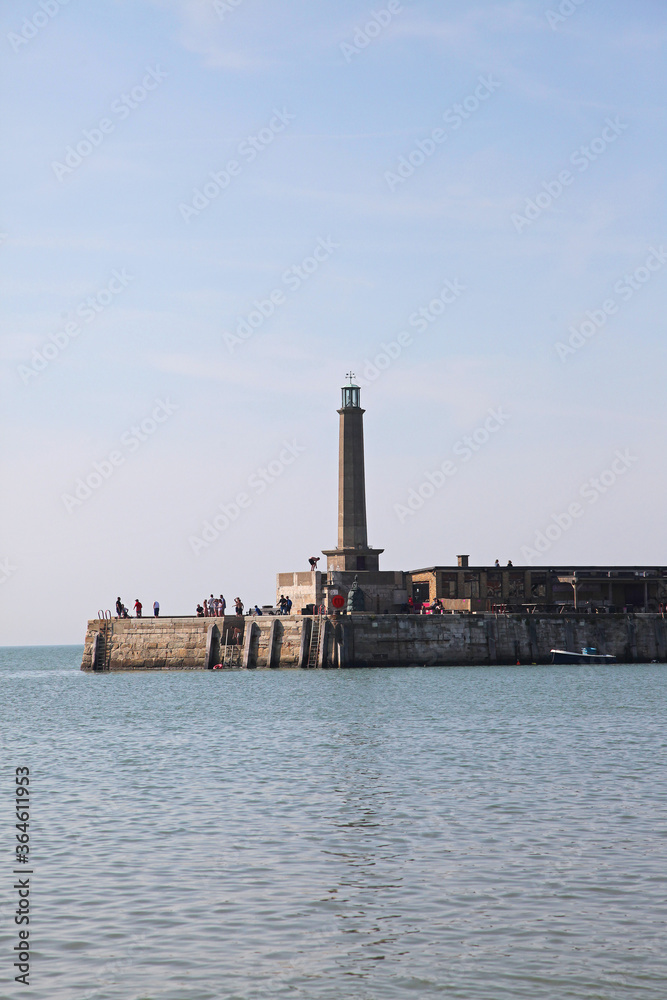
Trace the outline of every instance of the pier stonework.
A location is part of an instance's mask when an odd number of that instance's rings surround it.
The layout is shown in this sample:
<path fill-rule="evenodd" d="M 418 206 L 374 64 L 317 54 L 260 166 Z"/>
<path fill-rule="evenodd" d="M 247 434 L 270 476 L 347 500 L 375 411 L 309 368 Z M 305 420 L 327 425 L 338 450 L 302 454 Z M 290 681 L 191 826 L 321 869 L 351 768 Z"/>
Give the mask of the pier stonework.
<path fill-rule="evenodd" d="M 579 649 L 592 645 L 602 653 L 615 655 L 620 662 L 667 662 L 667 622 L 662 614 L 582 614 L 577 616 L 493 614 L 395 615 L 354 614 L 323 619 L 317 663 L 322 668 L 385 666 L 435 666 L 550 663 L 551 648 Z M 95 670 L 206 670 L 213 666 L 214 653 L 218 656 L 230 629 L 241 627 L 242 633 L 234 669 L 302 667 L 307 663 L 312 617 L 292 616 L 249 618 L 202 618 L 112 619 L 110 625 L 109 656 L 98 657 Z M 93 672 L 93 653 L 105 628 L 104 620 L 89 620 L 81 669 Z M 211 629 L 216 628 L 221 632 L 217 640 Z"/>
<path fill-rule="evenodd" d="M 300 572 L 278 573 L 277 578 L 276 604 L 283 594 L 291 598 L 296 614 L 309 605 L 321 606 L 323 598 L 322 579 L 323 575 L 321 571 L 304 571 Z"/>
<path fill-rule="evenodd" d="M 102 636 L 102 647 L 106 646 L 104 632 L 109 627 L 109 646 L 97 668 L 115 670 L 150 669 L 206 669 L 215 662 L 227 632 L 233 628 L 240 628 L 242 636 L 247 619 L 228 616 L 217 618 L 202 618 L 194 617 L 172 618 L 151 617 L 129 619 L 89 620 L 85 640 L 82 669 L 93 670 L 93 652 L 101 645 L 98 636 Z M 217 628 L 219 635 L 213 632 Z"/>

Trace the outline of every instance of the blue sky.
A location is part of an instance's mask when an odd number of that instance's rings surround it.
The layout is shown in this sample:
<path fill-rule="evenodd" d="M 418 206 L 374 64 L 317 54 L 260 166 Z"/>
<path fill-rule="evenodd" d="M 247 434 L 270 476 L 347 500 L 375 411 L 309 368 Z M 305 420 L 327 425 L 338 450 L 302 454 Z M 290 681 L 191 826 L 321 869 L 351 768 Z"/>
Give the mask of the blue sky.
<path fill-rule="evenodd" d="M 0 26 L 3 46 L 2 369 L 4 482 L 0 555 L 1 643 L 80 642 L 86 618 L 116 600 L 160 600 L 165 613 L 187 613 L 211 590 L 252 603 L 273 600 L 275 572 L 306 568 L 309 555 L 335 544 L 338 390 L 350 368 L 361 377 L 365 407 L 369 541 L 385 550 L 383 569 L 451 563 L 459 551 L 485 563 L 667 563 L 665 532 L 664 288 L 667 277 L 664 200 L 664 6 L 656 0 L 573 4 L 549 2 L 445 3 L 428 0 L 387 4 L 176 0 L 58 4 L 49 0 L 4 6 Z M 204 548 L 192 541 L 239 493 L 251 499 Z M 555 517 L 568 526 L 540 553 L 534 545 Z M 449 458 L 457 471 L 432 492 L 423 486 Z M 273 462 L 262 491 L 248 481 Z M 235 162 L 223 191 L 210 180 Z M 491 433 L 484 423 L 499 407 L 504 417 Z M 569 525 L 563 515 L 573 503 L 582 507 Z"/>

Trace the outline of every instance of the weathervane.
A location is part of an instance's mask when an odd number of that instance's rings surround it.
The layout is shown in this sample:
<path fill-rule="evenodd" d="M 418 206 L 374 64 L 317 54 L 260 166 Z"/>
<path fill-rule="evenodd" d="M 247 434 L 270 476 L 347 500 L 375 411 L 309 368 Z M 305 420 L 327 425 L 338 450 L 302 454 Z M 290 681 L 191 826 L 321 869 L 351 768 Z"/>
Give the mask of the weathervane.
<path fill-rule="evenodd" d="M 346 378 L 348 378 L 351 386 L 352 384 L 353 386 L 353 381 L 355 377 L 355 373 L 351 372 L 346 373 Z"/>

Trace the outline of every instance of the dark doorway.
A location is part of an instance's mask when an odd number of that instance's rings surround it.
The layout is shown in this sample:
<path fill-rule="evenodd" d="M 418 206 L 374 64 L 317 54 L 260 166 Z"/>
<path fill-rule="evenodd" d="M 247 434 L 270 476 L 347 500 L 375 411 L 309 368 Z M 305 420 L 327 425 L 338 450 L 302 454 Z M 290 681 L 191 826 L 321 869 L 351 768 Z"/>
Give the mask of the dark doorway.
<path fill-rule="evenodd" d="M 644 584 L 624 584 L 624 604 L 627 606 L 642 607 L 644 604 Z"/>

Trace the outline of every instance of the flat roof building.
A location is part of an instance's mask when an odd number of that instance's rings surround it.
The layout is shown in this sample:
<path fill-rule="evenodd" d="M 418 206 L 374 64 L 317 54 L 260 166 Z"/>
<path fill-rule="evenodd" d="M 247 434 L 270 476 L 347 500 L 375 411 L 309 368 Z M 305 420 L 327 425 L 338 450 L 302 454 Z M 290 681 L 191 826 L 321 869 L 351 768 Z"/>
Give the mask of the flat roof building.
<path fill-rule="evenodd" d="M 435 566 L 412 571 L 408 574 L 410 594 L 416 604 L 440 600 L 446 610 L 495 611 L 521 611 L 532 610 L 561 612 L 565 610 L 640 611 L 660 612 L 667 604 L 667 566 L 609 566 L 571 565 L 546 567 L 530 566 L 471 566 L 460 557 L 457 566 Z"/>

